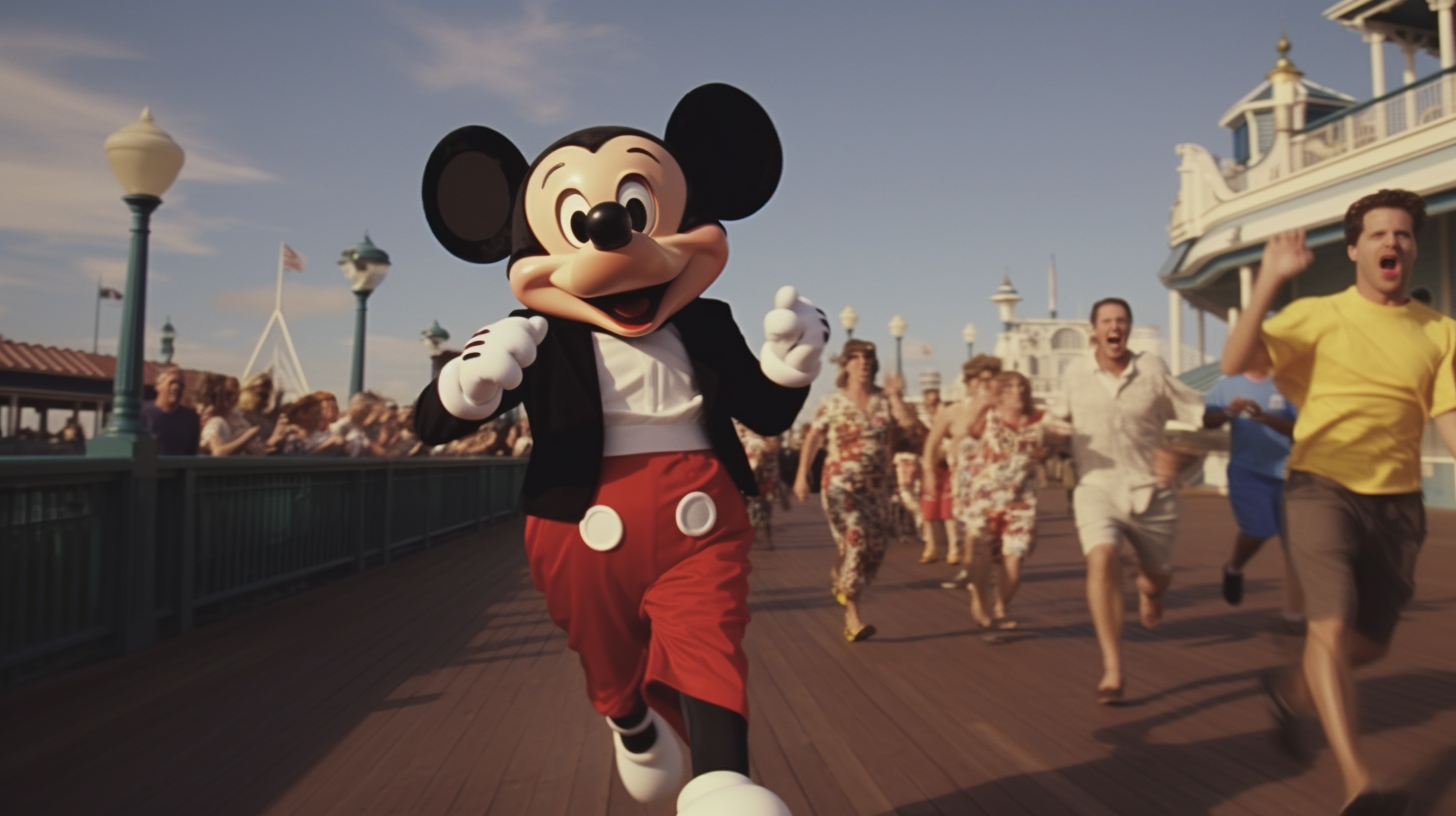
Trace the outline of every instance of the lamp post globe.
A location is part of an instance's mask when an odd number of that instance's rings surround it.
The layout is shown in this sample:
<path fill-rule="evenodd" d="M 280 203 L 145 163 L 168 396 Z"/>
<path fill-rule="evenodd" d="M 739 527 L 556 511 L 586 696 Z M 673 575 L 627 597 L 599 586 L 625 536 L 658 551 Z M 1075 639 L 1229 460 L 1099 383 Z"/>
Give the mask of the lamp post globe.
<path fill-rule="evenodd" d="M 106 139 L 104 145 L 109 167 L 125 193 L 123 199 L 132 212 L 131 234 L 127 276 L 123 298 L 123 315 L 117 351 L 112 412 L 105 428 L 88 446 L 88 454 L 102 456 L 132 456 L 136 440 L 150 437 L 141 424 L 143 377 L 145 308 L 150 225 L 150 215 L 162 202 L 161 196 L 175 181 L 184 163 L 185 154 L 166 132 L 155 125 L 149 108 L 144 108 L 138 120 L 121 128 Z"/>
<path fill-rule="evenodd" d="M 367 300 L 372 293 L 383 281 L 391 267 L 389 255 L 374 245 L 366 231 L 363 240 L 357 245 L 342 252 L 338 264 L 349 283 L 356 299 L 356 317 L 350 385 L 350 397 L 363 390 L 364 355 Z"/>
<path fill-rule="evenodd" d="M 901 349 L 902 345 L 902 341 L 907 329 L 908 325 L 901 315 L 896 314 L 889 322 L 888 327 L 891 335 L 896 341 L 896 374 L 903 376 L 902 357 Z"/>
<path fill-rule="evenodd" d="M 974 323 L 967 323 L 963 329 L 962 334 L 963 340 L 967 347 L 967 359 L 969 360 L 974 354 L 974 344 L 977 338 L 977 331 Z"/>
<path fill-rule="evenodd" d="M 853 339 L 853 330 L 858 320 L 859 316 L 852 306 L 847 305 L 838 315 L 840 323 L 845 330 L 849 339 Z"/>

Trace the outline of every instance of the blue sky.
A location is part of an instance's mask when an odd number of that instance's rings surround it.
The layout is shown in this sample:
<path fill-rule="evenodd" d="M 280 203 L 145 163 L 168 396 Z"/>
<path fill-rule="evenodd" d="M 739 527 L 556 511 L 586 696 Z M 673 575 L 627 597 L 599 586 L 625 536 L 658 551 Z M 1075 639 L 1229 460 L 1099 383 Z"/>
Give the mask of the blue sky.
<path fill-rule="evenodd" d="M 395 266 L 370 302 L 366 386 L 409 402 L 429 378 L 420 332 L 436 319 L 458 340 L 515 308 L 502 266 L 460 263 L 435 243 L 422 216 L 418 190 L 425 160 L 438 139 L 461 124 L 486 124 L 509 136 L 529 159 L 554 139 L 580 127 L 622 123 L 660 134 L 677 99 L 704 81 L 729 81 L 754 95 L 772 115 L 784 144 L 786 166 L 778 192 L 762 212 L 728 226 L 733 257 L 708 295 L 729 301 L 755 349 L 776 288 L 790 282 L 833 315 L 849 303 L 862 315 L 856 335 L 893 347 L 885 324 L 897 312 L 910 324 L 905 344 L 909 374 L 929 365 L 948 373 L 964 358 L 961 328 L 974 321 L 988 350 L 997 324 L 989 297 L 1006 271 L 1025 298 L 1020 314 L 1045 316 L 1049 257 L 1057 256 L 1061 314 L 1078 312 L 1105 294 L 1129 298 L 1140 322 L 1166 324 L 1166 295 L 1154 277 L 1168 250 L 1165 228 L 1177 187 L 1175 144 L 1194 141 L 1228 156 L 1231 141 L 1216 119 L 1272 67 L 1282 19 L 1294 46 L 1291 57 L 1309 78 L 1364 99 L 1370 95 L 1369 52 L 1357 36 L 1319 15 L 1329 0 L 961 2 L 617 2 L 255 2 L 226 4 L 158 0 L 123 3 L 19 0 L 0 9 L 0 332 L 9 339 L 87 350 L 91 347 L 95 283 L 124 284 L 128 215 L 100 148 L 107 134 L 135 119 L 144 104 L 187 152 L 187 165 L 154 217 L 146 350 L 156 356 L 156 332 L 168 314 L 179 332 L 177 363 L 239 374 L 271 311 L 280 241 L 308 257 L 308 272 L 286 278 L 285 313 L 312 387 L 344 392 L 348 383 L 354 302 L 334 261 L 368 231 Z M 115 350 L 121 307 L 102 306 L 100 350 Z M 1399 56 L 1391 47 L 1387 75 L 1400 77 Z M 1422 54 L 1420 75 L 1436 67 Z"/>

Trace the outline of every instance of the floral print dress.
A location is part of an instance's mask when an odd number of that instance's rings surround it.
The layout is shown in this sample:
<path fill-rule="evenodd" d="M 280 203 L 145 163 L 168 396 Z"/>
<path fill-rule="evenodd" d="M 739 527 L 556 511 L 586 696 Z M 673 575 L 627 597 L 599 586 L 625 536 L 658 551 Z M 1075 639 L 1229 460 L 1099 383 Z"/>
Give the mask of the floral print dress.
<path fill-rule="evenodd" d="M 960 455 L 967 466 L 957 468 L 953 499 L 956 517 L 962 523 L 968 542 L 987 537 L 1000 540 L 1002 554 L 1020 558 L 1029 554 L 1034 539 L 1037 502 L 1036 463 L 1046 456 L 1048 438 L 1045 414 L 1038 412 L 1029 416 L 1024 427 L 1014 427 L 1005 423 L 998 412 L 992 411 L 986 415 L 984 430 L 979 440 L 967 435 L 960 440 Z"/>
<path fill-rule="evenodd" d="M 834 588 L 853 600 L 874 577 L 895 532 L 892 510 L 897 491 L 891 465 L 891 448 L 894 424 L 888 399 L 881 393 L 872 394 L 864 411 L 840 390 L 823 397 L 811 427 L 825 434 L 827 453 L 821 480 L 821 498 L 840 557 L 831 573 Z"/>
<path fill-rule="evenodd" d="M 771 528 L 773 512 L 773 503 L 781 491 L 777 456 L 769 448 L 768 440 L 749 429 L 735 419 L 734 424 L 755 478 L 758 489 L 757 497 L 744 497 L 750 522 L 756 534 L 768 536 Z"/>

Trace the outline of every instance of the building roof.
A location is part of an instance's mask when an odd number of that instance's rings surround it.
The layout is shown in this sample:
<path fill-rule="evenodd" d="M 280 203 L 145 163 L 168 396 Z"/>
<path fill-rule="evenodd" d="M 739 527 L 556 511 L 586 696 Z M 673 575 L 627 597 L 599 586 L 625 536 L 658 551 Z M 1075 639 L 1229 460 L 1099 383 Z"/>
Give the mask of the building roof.
<path fill-rule="evenodd" d="M 0 339 L 0 372 L 57 377 L 90 379 L 110 382 L 115 377 L 116 356 L 21 342 L 7 339 Z M 156 361 L 144 361 L 143 382 L 148 385 L 154 385 L 157 374 L 166 366 Z"/>
<path fill-rule="evenodd" d="M 1219 121 L 1221 126 L 1231 128 L 1236 127 L 1242 120 L 1242 115 L 1248 110 L 1273 110 L 1272 83 L 1266 79 L 1237 101 L 1223 114 Z M 1301 77 L 1296 88 L 1296 101 L 1302 103 L 1315 102 L 1334 107 L 1344 107 L 1353 106 L 1357 101 L 1355 97 Z"/>
<path fill-rule="evenodd" d="M 1190 370 L 1178 375 L 1178 379 L 1200 393 L 1206 394 L 1222 377 L 1221 365 L 1220 361 L 1214 361 Z"/>
<path fill-rule="evenodd" d="M 0 370 L 111 380 L 114 375 L 115 357 L 73 350 L 0 339 Z"/>

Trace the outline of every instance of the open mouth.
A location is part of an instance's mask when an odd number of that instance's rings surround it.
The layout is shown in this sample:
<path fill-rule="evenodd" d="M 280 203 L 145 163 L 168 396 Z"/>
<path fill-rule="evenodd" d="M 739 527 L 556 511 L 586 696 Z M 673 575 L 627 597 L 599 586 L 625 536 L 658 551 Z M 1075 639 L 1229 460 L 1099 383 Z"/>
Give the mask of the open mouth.
<path fill-rule="evenodd" d="M 585 299 L 587 303 L 601 311 L 620 325 L 631 328 L 650 325 L 671 282 L 649 287 Z"/>
<path fill-rule="evenodd" d="M 1399 274 L 1400 261 L 1397 255 L 1393 254 L 1386 254 L 1379 258 L 1378 265 L 1383 274 L 1382 277 L 1389 279 L 1396 278 Z"/>

